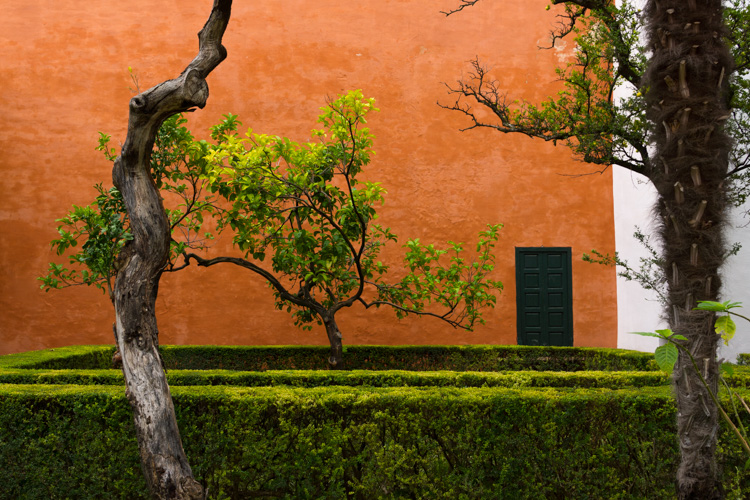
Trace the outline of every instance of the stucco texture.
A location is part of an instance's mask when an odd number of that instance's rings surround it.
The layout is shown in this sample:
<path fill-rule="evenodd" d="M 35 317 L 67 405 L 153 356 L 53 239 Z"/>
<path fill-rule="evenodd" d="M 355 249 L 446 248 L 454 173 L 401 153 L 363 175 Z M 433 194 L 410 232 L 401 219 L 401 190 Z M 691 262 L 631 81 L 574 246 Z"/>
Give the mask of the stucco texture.
<path fill-rule="evenodd" d="M 572 247 L 573 262 L 574 344 L 582 346 L 616 347 L 616 297 L 614 269 L 581 262 L 581 254 L 592 249 L 614 252 L 611 172 L 579 177 L 560 175 L 590 172 L 591 168 L 572 159 L 568 150 L 538 140 L 502 134 L 486 129 L 463 132 L 468 119 L 437 106 L 436 102 L 451 103 L 443 82 L 453 83 L 470 69 L 468 61 L 477 55 L 512 96 L 536 102 L 558 90 L 553 67 L 570 54 L 570 48 L 541 50 L 555 21 L 555 9 L 546 12 L 547 0 L 487 0 L 448 19 L 439 12 L 459 2 L 450 0 L 381 0 L 335 1 L 280 0 L 269 2 L 236 2 L 224 41 L 229 57 L 209 76 L 210 96 L 206 108 L 189 115 L 189 125 L 197 137 L 207 137 L 207 129 L 229 111 L 238 115 L 246 128 L 306 141 L 321 107 L 329 97 L 358 87 L 382 109 L 367 122 L 375 135 L 375 157 L 364 175 L 389 190 L 380 218 L 404 241 L 415 236 L 426 242 L 473 241 L 486 223 L 503 222 L 494 277 L 506 284 L 496 309 L 486 315 L 487 325 L 466 333 L 427 317 L 396 321 L 393 311 L 352 308 L 338 314 L 345 344 L 516 344 L 514 247 Z M 55 221 L 72 206 L 91 203 L 96 182 L 111 186 L 111 166 L 95 148 L 99 130 L 112 135 L 114 145 L 124 142 L 132 83 L 126 68 L 133 67 L 142 90 L 178 75 L 197 52 L 197 34 L 210 12 L 211 0 L 92 2 L 73 0 L 4 1 L 0 28 L 0 308 L 0 354 L 73 344 L 112 343 L 113 308 L 107 297 L 97 290 L 78 287 L 44 293 L 36 280 L 56 258 L 48 243 L 57 236 Z M 286 312 L 275 310 L 268 286 L 248 271 L 228 266 L 205 269 L 194 267 L 163 276 L 157 306 L 161 342 L 183 344 L 327 344 L 322 327 L 306 333 L 294 327 Z M 208 255 L 237 254 L 226 235 L 215 242 Z M 399 245 L 387 253 L 395 265 Z"/>

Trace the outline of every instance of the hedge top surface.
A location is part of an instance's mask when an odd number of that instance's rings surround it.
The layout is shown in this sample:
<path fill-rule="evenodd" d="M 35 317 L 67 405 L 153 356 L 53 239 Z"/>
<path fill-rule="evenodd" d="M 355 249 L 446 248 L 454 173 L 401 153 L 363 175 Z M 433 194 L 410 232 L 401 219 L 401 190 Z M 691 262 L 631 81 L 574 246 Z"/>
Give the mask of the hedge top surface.
<path fill-rule="evenodd" d="M 334 386 L 401 387 L 548 387 L 613 388 L 669 385 L 669 376 L 662 372 L 616 372 L 596 371 L 574 372 L 526 371 L 483 372 L 463 371 L 422 371 L 418 372 L 401 370 L 373 371 L 364 370 L 338 371 L 306 370 L 250 371 L 244 372 L 228 370 L 169 370 L 167 376 L 170 386 L 215 386 L 222 385 L 252 387 L 269 386 L 311 387 Z M 5 369 L 0 371 L 0 383 L 23 384 L 34 384 L 125 385 L 121 370 Z"/>
<path fill-rule="evenodd" d="M 248 399 L 271 399 L 283 405 L 285 401 L 300 403 L 307 401 L 325 401 L 334 402 L 339 400 L 356 401 L 360 404 L 372 399 L 393 398 L 425 402 L 425 398 L 441 400 L 492 400 L 498 398 L 518 398 L 525 401 L 538 400 L 550 404 L 554 401 L 579 401 L 583 399 L 660 398 L 671 399 L 671 389 L 667 387 L 621 388 L 617 389 L 593 388 L 581 391 L 576 388 L 500 388 L 478 387 L 465 388 L 451 387 L 322 387 L 305 388 L 293 387 L 235 387 L 229 386 L 173 387 L 172 396 L 183 401 L 216 399 L 224 401 Z M 76 385 L 0 384 L 0 394 L 9 397 L 54 401 L 60 398 L 90 399 L 102 397 L 127 401 L 122 387 L 97 385 L 85 386 Z"/>
<path fill-rule="evenodd" d="M 30 351 L 20 353 L 8 354 L 0 356 L 0 369 L 9 368 L 33 368 L 50 362 L 67 360 L 67 361 L 84 356 L 90 356 L 99 357 L 108 355 L 111 363 L 111 357 L 114 352 L 114 346 L 108 345 L 78 345 Z"/>
<path fill-rule="evenodd" d="M 366 370 L 401 369 L 421 371 L 442 370 L 469 371 L 493 371 L 526 369 L 556 371 L 602 370 L 611 371 L 626 370 L 653 371 L 657 369 L 651 354 L 634 351 L 598 348 L 473 345 L 469 346 L 352 346 L 345 348 L 345 368 Z M 160 346 L 167 369 L 197 369 L 201 370 L 224 369 L 246 371 L 260 371 L 272 369 L 326 369 L 326 355 L 328 348 L 324 346 Z M 111 369 L 111 357 L 114 351 L 114 346 L 102 345 L 98 346 L 74 346 L 0 356 L 0 368 L 76 369 Z"/>
<path fill-rule="evenodd" d="M 301 387 L 306 388 L 331 386 L 348 387 L 398 387 L 515 388 L 528 387 L 610 388 L 661 386 L 669 385 L 665 373 L 653 370 L 652 355 L 645 353 L 607 349 L 565 348 L 539 348 L 524 346 L 352 346 L 347 348 L 346 361 L 350 370 L 333 371 L 326 369 L 326 346 L 162 346 L 161 351 L 167 367 L 168 380 L 171 386 Z M 113 345 L 74 346 L 0 356 L 0 384 L 87 385 L 124 385 L 122 372 L 112 368 Z"/>

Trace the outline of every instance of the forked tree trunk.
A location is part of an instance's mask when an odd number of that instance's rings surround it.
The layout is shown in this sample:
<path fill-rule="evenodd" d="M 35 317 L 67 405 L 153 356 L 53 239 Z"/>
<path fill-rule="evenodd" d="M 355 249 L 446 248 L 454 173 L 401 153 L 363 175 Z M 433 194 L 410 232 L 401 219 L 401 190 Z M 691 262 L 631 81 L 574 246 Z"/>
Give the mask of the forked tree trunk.
<path fill-rule="evenodd" d="M 194 479 L 182 446 L 171 397 L 158 349 L 158 332 L 155 314 L 155 304 L 160 276 L 167 262 L 170 242 L 170 227 L 158 192 L 151 177 L 150 159 L 156 133 L 164 120 L 174 114 L 196 107 L 203 108 L 208 97 L 208 88 L 205 78 L 227 56 L 221 40 L 230 16 L 231 0 L 215 0 L 209 19 L 199 34 L 199 53 L 178 78 L 164 82 L 131 99 L 127 138 L 113 169 L 114 184 L 122 194 L 128 213 L 133 239 L 124 247 L 117 260 L 117 273 L 113 294 L 116 318 L 115 333 L 127 387 L 126 394 L 132 407 L 143 472 L 153 497 L 160 499 L 204 499 L 204 488 Z"/>
<path fill-rule="evenodd" d="M 729 117 L 727 80 L 732 69 L 732 60 L 722 37 L 724 32 L 721 0 L 649 0 L 646 9 L 649 42 L 653 51 L 646 76 L 649 117 L 654 124 L 656 170 L 651 177 L 659 193 L 657 210 L 661 217 L 661 232 L 669 294 L 668 316 L 671 330 L 688 338 L 686 344 L 712 391 L 717 391 L 718 379 L 717 344 L 719 339 L 713 328 L 713 314 L 694 310 L 697 300 L 718 300 L 720 287 L 719 270 L 725 256 L 724 229 L 726 205 L 726 180 L 730 142 L 723 130 L 724 121 Z M 681 460 L 677 476 L 678 498 L 708 500 L 722 497 L 715 455 L 719 424 L 717 410 L 688 357 L 681 352 L 673 376 L 678 412 L 678 432 Z"/>
<path fill-rule="evenodd" d="M 328 364 L 331 369 L 343 369 L 343 346 L 341 333 L 333 317 L 324 317 L 323 321 L 329 341 L 331 349 L 331 353 L 328 359 Z"/>

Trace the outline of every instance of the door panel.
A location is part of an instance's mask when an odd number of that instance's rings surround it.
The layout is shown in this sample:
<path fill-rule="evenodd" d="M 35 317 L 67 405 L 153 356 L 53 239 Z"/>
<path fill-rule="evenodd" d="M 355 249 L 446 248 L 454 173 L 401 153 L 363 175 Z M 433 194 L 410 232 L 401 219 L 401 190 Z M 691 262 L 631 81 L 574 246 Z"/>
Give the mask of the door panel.
<path fill-rule="evenodd" d="M 571 248 L 516 248 L 516 266 L 518 345 L 529 345 L 573 346 L 571 252 Z"/>

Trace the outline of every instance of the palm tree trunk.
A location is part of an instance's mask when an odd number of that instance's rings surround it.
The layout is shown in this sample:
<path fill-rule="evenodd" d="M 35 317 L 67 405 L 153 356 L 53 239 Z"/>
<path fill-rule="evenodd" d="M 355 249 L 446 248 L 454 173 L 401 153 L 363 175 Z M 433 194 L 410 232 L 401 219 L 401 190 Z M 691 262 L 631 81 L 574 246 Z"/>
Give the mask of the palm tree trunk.
<path fill-rule="evenodd" d="M 720 288 L 719 270 L 725 255 L 724 232 L 726 212 L 726 180 L 730 142 L 722 128 L 728 116 L 728 77 L 732 67 L 731 57 L 722 37 L 724 31 L 721 0 L 649 0 L 645 12 L 652 55 L 646 74 L 648 113 L 654 127 L 655 165 L 651 177 L 659 193 L 657 211 L 660 216 L 665 271 L 669 290 L 667 314 L 671 330 L 688 338 L 685 344 L 695 359 L 711 390 L 715 392 L 718 386 L 717 337 L 713 328 L 713 313 L 692 310 L 698 300 L 717 300 Z M 717 410 L 688 356 L 681 352 L 673 376 L 678 412 L 678 432 L 681 460 L 677 476 L 678 498 L 708 500 L 722 497 L 715 454 L 719 424 Z"/>

